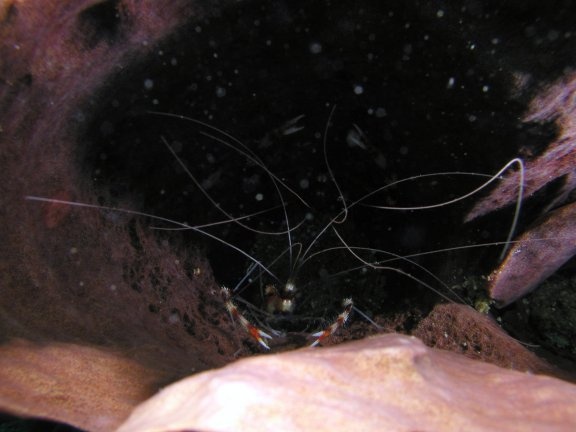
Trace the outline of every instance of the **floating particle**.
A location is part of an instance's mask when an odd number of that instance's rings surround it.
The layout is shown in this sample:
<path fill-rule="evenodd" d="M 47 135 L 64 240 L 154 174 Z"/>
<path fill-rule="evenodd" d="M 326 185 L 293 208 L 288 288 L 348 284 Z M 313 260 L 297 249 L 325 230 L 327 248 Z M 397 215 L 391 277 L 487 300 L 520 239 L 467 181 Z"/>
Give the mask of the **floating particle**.
<path fill-rule="evenodd" d="M 360 95 L 364 93 L 364 87 L 361 85 L 355 85 L 354 88 L 354 92 L 356 95 Z"/>
<path fill-rule="evenodd" d="M 262 201 L 264 198 L 263 194 L 261 193 L 257 193 L 255 196 L 256 201 Z"/>
<path fill-rule="evenodd" d="M 151 90 L 154 86 L 154 81 L 151 79 L 148 79 L 144 80 L 144 86 L 146 90 Z"/>
<path fill-rule="evenodd" d="M 447 83 L 446 89 L 450 89 L 454 88 L 455 83 L 455 79 L 454 77 L 450 77 Z"/>
<path fill-rule="evenodd" d="M 560 37 L 560 33 L 556 30 L 550 30 L 547 35 L 547 39 L 550 41 L 554 41 L 558 39 Z"/>
<path fill-rule="evenodd" d="M 112 122 L 108 121 L 104 121 L 100 126 L 100 131 L 102 135 L 107 136 L 113 133 L 114 131 L 114 126 Z"/>
<path fill-rule="evenodd" d="M 349 147 L 353 147 L 356 146 L 361 148 L 365 150 L 366 146 L 365 141 L 366 141 L 366 137 L 362 130 L 358 126 L 354 124 L 354 129 L 350 129 L 346 137 L 346 141 Z"/>
<path fill-rule="evenodd" d="M 310 53 L 314 54 L 318 54 L 321 53 L 323 48 L 321 44 L 317 42 L 312 42 L 309 47 Z"/>
<path fill-rule="evenodd" d="M 375 114 L 376 117 L 379 118 L 385 117 L 387 115 L 387 111 L 382 107 L 380 107 L 376 109 Z"/>

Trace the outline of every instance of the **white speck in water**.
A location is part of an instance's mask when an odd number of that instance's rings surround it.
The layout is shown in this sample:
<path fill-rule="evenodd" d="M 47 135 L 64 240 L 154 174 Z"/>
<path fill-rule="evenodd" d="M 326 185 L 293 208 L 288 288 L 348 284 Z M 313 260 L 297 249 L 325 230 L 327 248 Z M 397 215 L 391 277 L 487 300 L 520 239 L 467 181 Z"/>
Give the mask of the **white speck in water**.
<path fill-rule="evenodd" d="M 100 126 L 100 128 L 99 128 L 102 135 L 106 136 L 112 134 L 114 131 L 114 126 L 112 122 L 108 121 L 104 121 Z"/>
<path fill-rule="evenodd" d="M 148 79 L 144 80 L 144 86 L 146 90 L 151 90 L 154 86 L 154 81 L 151 79 Z"/>
<path fill-rule="evenodd" d="M 217 87 L 215 92 L 217 97 L 220 98 L 226 96 L 226 89 L 223 87 Z"/>
<path fill-rule="evenodd" d="M 309 221 L 310 221 L 314 219 L 314 217 L 313 213 L 309 212 L 307 214 L 306 212 L 305 219 Z"/>
<path fill-rule="evenodd" d="M 172 150 L 176 153 L 180 153 L 182 151 L 183 147 L 183 143 L 180 141 L 177 140 L 172 142 L 171 143 Z"/>
<path fill-rule="evenodd" d="M 159 193 L 161 194 L 159 195 L 165 195 L 166 192 L 165 189 L 161 189 Z"/>
<path fill-rule="evenodd" d="M 159 104 L 159 100 L 155 98 L 155 99 L 152 100 L 152 104 L 154 105 L 158 105 Z"/>
<path fill-rule="evenodd" d="M 78 249 L 76 247 L 72 247 L 71 249 L 70 247 L 69 253 L 72 255 L 76 254 L 77 252 L 78 254 Z"/>
<path fill-rule="evenodd" d="M 387 113 L 385 109 L 386 108 L 380 107 L 376 109 L 375 114 L 376 117 L 379 118 L 385 117 L 387 114 Z"/>
<path fill-rule="evenodd" d="M 176 66 L 178 63 L 178 62 L 177 58 L 173 57 L 170 59 L 170 63 L 172 66 Z"/>
<path fill-rule="evenodd" d="M 312 54 L 318 54 L 322 52 L 322 46 L 321 44 L 317 42 L 314 42 L 310 44 L 309 49 Z"/>
<path fill-rule="evenodd" d="M 82 286 L 80 287 L 84 286 L 84 281 L 80 281 L 79 284 L 79 286 Z"/>
<path fill-rule="evenodd" d="M 470 115 L 469 114 L 468 119 L 471 122 L 475 122 L 477 119 L 478 118 L 474 115 Z"/>
<path fill-rule="evenodd" d="M 306 178 L 300 180 L 299 185 L 301 189 L 307 189 L 309 186 L 309 180 Z"/>
<path fill-rule="evenodd" d="M 442 18 L 445 14 L 446 13 L 442 10 L 438 10 L 436 13 L 436 15 L 438 18 Z"/>
<path fill-rule="evenodd" d="M 117 288 L 115 284 L 111 284 L 113 285 L 110 285 L 109 289 L 112 291 L 116 291 Z"/>
<path fill-rule="evenodd" d="M 488 85 L 484 85 L 482 88 L 482 90 L 485 94 L 486 93 L 489 91 L 489 87 Z"/>
<path fill-rule="evenodd" d="M 170 314 L 168 320 L 170 324 L 175 324 L 179 322 L 180 320 L 179 314 L 176 312 L 174 312 Z"/>
<path fill-rule="evenodd" d="M 202 32 L 202 28 L 201 26 L 197 26 L 196 25 L 195 30 L 197 33 L 201 33 Z"/>
<path fill-rule="evenodd" d="M 454 88 L 455 83 L 455 79 L 454 77 L 450 77 L 447 83 L 446 89 L 450 89 Z"/>
<path fill-rule="evenodd" d="M 360 95 L 364 93 L 364 88 L 363 86 L 358 84 L 354 86 L 354 92 L 356 95 Z"/>
<path fill-rule="evenodd" d="M 361 148 L 365 150 L 366 148 L 365 140 L 365 136 L 361 129 L 356 125 L 354 123 L 354 129 L 350 129 L 346 137 L 346 141 L 349 147 L 353 147 L 356 146 Z"/>
<path fill-rule="evenodd" d="M 81 111 L 75 112 L 74 119 L 79 122 L 84 122 L 86 118 L 85 114 Z"/>
<path fill-rule="evenodd" d="M 549 41 L 553 41 L 557 40 L 560 36 L 560 33 L 556 30 L 553 29 L 548 32 L 547 37 Z"/>
<path fill-rule="evenodd" d="M 261 193 L 257 193 L 255 196 L 256 201 L 262 201 L 264 198 L 263 194 Z"/>

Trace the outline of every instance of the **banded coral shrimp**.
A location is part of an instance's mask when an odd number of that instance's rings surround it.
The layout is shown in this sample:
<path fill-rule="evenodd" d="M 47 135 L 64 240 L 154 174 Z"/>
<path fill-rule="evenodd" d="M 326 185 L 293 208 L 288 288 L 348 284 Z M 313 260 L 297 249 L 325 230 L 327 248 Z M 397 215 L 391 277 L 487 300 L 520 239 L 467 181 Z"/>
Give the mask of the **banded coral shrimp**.
<path fill-rule="evenodd" d="M 333 215 L 315 227 L 308 222 L 313 216 L 306 201 L 269 169 L 253 151 L 227 133 L 200 121 L 180 116 L 163 113 L 150 113 L 192 123 L 210 130 L 199 135 L 217 143 L 246 159 L 269 177 L 278 198 L 281 213 L 280 222 L 260 221 L 255 229 L 246 224 L 275 209 L 262 210 L 238 217 L 233 216 L 218 203 L 207 190 L 210 186 L 201 183 L 164 137 L 162 141 L 186 176 L 209 202 L 215 213 L 225 216 L 223 221 L 192 225 L 161 216 L 119 208 L 28 196 L 28 199 L 142 216 L 161 222 L 168 223 L 169 227 L 155 227 L 161 230 L 191 231 L 218 243 L 249 260 L 250 264 L 244 275 L 232 291 L 223 288 L 224 300 L 228 311 L 264 348 L 269 349 L 266 339 L 304 334 L 321 323 L 325 327 L 313 334 L 313 347 L 328 338 L 345 323 L 354 307 L 350 297 L 344 297 L 341 311 L 333 323 L 321 317 L 319 310 L 334 314 L 335 293 L 352 293 L 362 299 L 367 297 L 362 286 L 373 283 L 378 291 L 385 288 L 365 270 L 390 270 L 451 301 L 459 296 L 450 298 L 450 288 L 425 267 L 415 262 L 414 258 L 444 251 L 433 251 L 405 256 L 373 247 L 348 245 L 340 233 L 347 230 L 339 227 L 347 221 L 350 211 L 364 204 L 367 199 L 402 183 L 430 177 L 467 176 L 487 178 L 480 186 L 463 195 L 441 203 L 412 207 L 376 206 L 383 210 L 414 211 L 445 207 L 473 196 L 499 178 L 510 166 L 517 164 L 522 168 L 521 160 L 513 160 L 494 175 L 457 172 L 428 174 L 396 181 L 373 190 L 358 199 L 347 202 L 330 166 L 327 154 L 327 138 L 334 107 L 322 136 L 323 149 L 321 153 L 331 185 L 338 193 L 333 201 L 338 203 Z M 210 234 L 210 228 L 222 226 L 238 225 L 243 234 L 253 233 L 259 238 L 249 253 L 229 240 L 230 234 Z M 240 311 L 230 293 L 239 294 L 249 288 L 256 280 L 260 285 L 259 296 L 267 299 L 261 301 L 262 307 L 256 306 L 255 293 L 239 301 L 250 310 L 251 321 Z M 444 294 L 427 282 L 400 267 L 386 265 L 394 260 L 409 264 L 414 268 L 439 282 L 448 293 Z M 292 208 L 288 217 L 288 202 L 284 196 L 286 192 L 303 204 L 307 213 L 303 221 L 293 224 Z M 302 129 L 297 123 L 301 116 L 283 125 L 284 135 L 291 135 Z M 303 234 L 311 240 L 294 241 L 302 225 L 310 229 Z M 288 268 L 280 279 L 273 270 L 279 262 Z M 323 260 L 310 271 L 304 271 L 314 260 L 329 255 L 329 261 Z M 378 329 L 377 324 L 359 308 L 355 310 Z M 501 244 L 508 244 L 512 235 L 518 214 L 518 206 L 508 239 Z M 280 248 L 270 236 L 282 238 Z M 333 266 L 333 255 L 341 255 Z M 267 230 L 267 226 L 275 226 L 277 231 Z M 266 244 L 265 249 L 259 250 L 259 243 Z M 393 257 L 389 259 L 376 259 L 377 256 Z M 357 259 L 362 265 L 351 266 Z M 268 261 L 259 257 L 268 255 Z M 350 274 L 360 271 L 360 276 Z M 252 324 L 255 317 L 258 325 Z M 351 131 L 359 130 L 356 126 Z"/>

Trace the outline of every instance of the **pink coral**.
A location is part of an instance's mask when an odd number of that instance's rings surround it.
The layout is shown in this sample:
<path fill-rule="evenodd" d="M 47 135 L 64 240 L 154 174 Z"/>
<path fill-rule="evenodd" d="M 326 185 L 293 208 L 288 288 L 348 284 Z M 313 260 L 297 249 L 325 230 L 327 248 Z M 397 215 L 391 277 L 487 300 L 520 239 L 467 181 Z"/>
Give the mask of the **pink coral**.
<path fill-rule="evenodd" d="M 544 122 L 555 121 L 559 129 L 559 134 L 555 141 L 550 144 L 544 153 L 526 163 L 525 172 L 525 197 L 528 198 L 546 186 L 561 179 L 562 185 L 556 195 L 549 197 L 546 207 L 541 210 L 546 215 L 519 237 L 511 248 L 506 258 L 490 278 L 490 295 L 502 306 L 507 305 L 528 293 L 576 254 L 576 227 L 574 223 L 576 216 L 574 204 L 570 204 L 560 209 L 546 213 L 551 209 L 570 200 L 570 196 L 576 187 L 576 74 L 571 73 L 539 94 L 533 101 L 530 109 L 524 120 L 528 122 Z M 512 173 L 506 177 L 496 189 L 476 204 L 466 217 L 468 221 L 512 204 L 516 201 L 518 192 L 518 174 Z"/>

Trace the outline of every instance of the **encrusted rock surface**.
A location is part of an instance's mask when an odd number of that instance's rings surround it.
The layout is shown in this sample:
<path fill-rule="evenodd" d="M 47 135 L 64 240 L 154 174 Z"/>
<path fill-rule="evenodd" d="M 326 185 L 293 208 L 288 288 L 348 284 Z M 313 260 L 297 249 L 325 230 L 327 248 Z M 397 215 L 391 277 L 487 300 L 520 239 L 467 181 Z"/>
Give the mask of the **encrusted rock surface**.
<path fill-rule="evenodd" d="M 273 356 L 263 356 L 242 360 L 216 371 L 202 373 L 171 385 L 136 409 L 126 423 L 119 428 L 120 432 L 144 432 L 178 430 L 224 431 L 309 431 L 313 430 L 346 431 L 496 431 L 573 431 L 576 427 L 576 386 L 556 379 L 507 370 L 450 353 L 428 348 L 415 338 L 390 334 L 323 349 L 304 349 Z"/>

